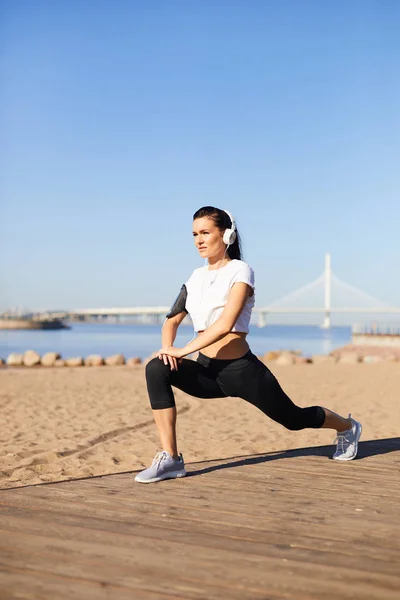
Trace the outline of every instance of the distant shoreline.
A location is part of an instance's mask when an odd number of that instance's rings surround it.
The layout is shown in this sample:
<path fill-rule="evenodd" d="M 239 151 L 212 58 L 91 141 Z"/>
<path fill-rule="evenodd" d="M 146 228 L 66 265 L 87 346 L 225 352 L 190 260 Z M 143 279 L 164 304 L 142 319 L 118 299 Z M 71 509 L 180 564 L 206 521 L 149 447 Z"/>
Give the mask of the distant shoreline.
<path fill-rule="evenodd" d="M 14 318 L 0 318 L 0 329 L 5 330 L 51 330 L 68 329 L 71 327 L 59 319 L 36 319 Z"/>

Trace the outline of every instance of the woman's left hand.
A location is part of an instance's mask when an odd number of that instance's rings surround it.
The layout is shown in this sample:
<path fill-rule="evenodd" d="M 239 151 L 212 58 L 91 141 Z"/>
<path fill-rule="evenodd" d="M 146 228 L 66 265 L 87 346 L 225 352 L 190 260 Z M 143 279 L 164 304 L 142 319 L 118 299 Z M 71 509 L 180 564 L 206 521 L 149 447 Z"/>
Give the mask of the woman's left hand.
<path fill-rule="evenodd" d="M 184 354 L 183 353 L 183 349 L 179 348 L 176 348 L 172 346 L 167 346 L 162 348 L 157 352 L 157 356 L 163 355 L 168 355 L 176 358 L 179 359 L 183 358 Z"/>

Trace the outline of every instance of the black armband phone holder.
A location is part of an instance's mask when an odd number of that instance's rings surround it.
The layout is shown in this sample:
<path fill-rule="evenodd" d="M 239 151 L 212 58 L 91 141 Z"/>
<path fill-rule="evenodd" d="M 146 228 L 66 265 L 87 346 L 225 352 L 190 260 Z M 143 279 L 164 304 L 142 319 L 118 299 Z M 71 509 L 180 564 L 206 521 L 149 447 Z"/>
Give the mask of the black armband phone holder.
<path fill-rule="evenodd" d="M 182 312 L 186 312 L 187 315 L 189 313 L 186 309 L 187 289 L 185 284 L 183 284 L 179 293 L 174 303 L 169 311 L 166 316 L 167 319 L 173 317 Z"/>

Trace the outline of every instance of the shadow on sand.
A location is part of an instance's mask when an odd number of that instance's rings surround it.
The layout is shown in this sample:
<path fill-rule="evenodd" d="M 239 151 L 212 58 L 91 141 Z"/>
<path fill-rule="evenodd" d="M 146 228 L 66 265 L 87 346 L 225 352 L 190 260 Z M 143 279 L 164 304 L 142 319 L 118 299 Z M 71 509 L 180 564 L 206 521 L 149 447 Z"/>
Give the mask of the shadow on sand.
<path fill-rule="evenodd" d="M 229 457 L 222 460 L 230 461 L 223 464 L 221 464 L 221 459 L 210 460 L 209 463 L 218 462 L 219 464 L 209 466 L 205 468 L 188 472 L 187 477 L 205 474 L 214 471 L 254 464 L 257 464 L 277 460 L 307 456 L 318 456 L 331 458 L 334 450 L 331 444 L 326 446 L 311 447 L 253 455 L 247 457 L 239 456 Z M 369 457 L 388 453 L 400 450 L 400 437 L 395 437 L 368 441 L 364 441 L 359 443 L 357 458 L 354 460 L 361 460 Z M 190 463 L 194 465 L 197 463 Z"/>

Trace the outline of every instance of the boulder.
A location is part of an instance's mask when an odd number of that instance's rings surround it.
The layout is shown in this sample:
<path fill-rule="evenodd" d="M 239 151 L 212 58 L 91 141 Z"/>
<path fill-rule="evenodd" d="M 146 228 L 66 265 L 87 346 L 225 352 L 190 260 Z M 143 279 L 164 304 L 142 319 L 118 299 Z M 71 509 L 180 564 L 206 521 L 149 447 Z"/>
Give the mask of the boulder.
<path fill-rule="evenodd" d="M 124 365 L 125 363 L 125 358 L 123 354 L 115 354 L 105 359 L 105 363 L 106 365 L 111 366 Z"/>
<path fill-rule="evenodd" d="M 62 359 L 56 359 L 54 363 L 54 367 L 58 368 L 60 367 L 64 367 L 65 365 L 65 361 Z"/>
<path fill-rule="evenodd" d="M 295 362 L 295 357 L 293 354 L 287 353 L 283 353 L 276 359 L 275 364 L 278 365 L 293 365 Z"/>
<path fill-rule="evenodd" d="M 93 355 L 88 355 L 84 360 L 84 365 L 87 366 L 100 366 L 104 364 L 103 356 L 95 354 L 91 354 Z"/>
<path fill-rule="evenodd" d="M 127 358 L 126 365 L 131 367 L 134 366 L 140 365 L 142 362 L 141 358 L 137 357 L 132 357 L 128 359 Z"/>
<path fill-rule="evenodd" d="M 29 350 L 24 353 L 23 358 L 23 364 L 28 367 L 39 365 L 41 361 L 41 359 L 40 355 L 36 352 L 32 350 Z"/>
<path fill-rule="evenodd" d="M 264 362 L 273 361 L 277 359 L 281 354 L 281 352 L 277 351 L 268 351 L 270 352 L 266 352 L 261 359 L 263 363 Z"/>
<path fill-rule="evenodd" d="M 7 361 L 7 365 L 12 366 L 21 366 L 23 363 L 23 355 L 18 353 L 11 353 L 8 357 L 6 363 Z"/>
<path fill-rule="evenodd" d="M 73 357 L 65 360 L 65 366 L 72 367 L 76 367 L 81 366 L 83 365 L 83 361 L 82 357 Z"/>
<path fill-rule="evenodd" d="M 341 364 L 356 364 L 360 362 L 360 358 L 357 353 L 346 352 L 348 353 L 344 353 L 341 355 L 339 357 L 338 363 Z"/>
<path fill-rule="evenodd" d="M 313 364 L 316 364 L 329 363 L 333 364 L 337 362 L 337 358 L 333 356 L 327 355 L 314 355 L 313 354 L 312 359 Z"/>
<path fill-rule="evenodd" d="M 60 359 L 60 354 L 55 352 L 48 352 L 43 355 L 41 359 L 41 365 L 47 367 L 53 367 L 57 359 Z"/>

